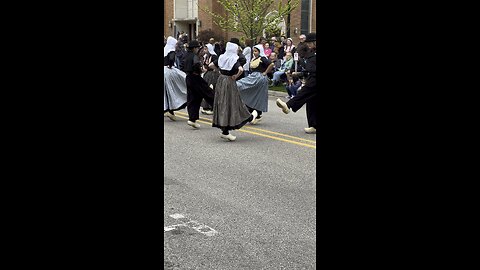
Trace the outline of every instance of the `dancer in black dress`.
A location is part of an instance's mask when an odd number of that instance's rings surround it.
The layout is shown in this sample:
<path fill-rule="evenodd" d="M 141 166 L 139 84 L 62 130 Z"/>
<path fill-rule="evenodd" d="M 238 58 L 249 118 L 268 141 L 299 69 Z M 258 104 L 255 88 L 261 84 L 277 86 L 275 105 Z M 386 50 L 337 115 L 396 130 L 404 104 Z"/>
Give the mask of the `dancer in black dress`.
<path fill-rule="evenodd" d="M 177 42 L 175 38 L 169 36 L 167 39 L 167 43 L 164 48 L 164 115 L 171 119 L 173 121 L 177 120 L 176 119 L 174 112 L 175 111 L 185 108 L 187 101 L 187 92 L 185 80 L 186 78 L 186 74 L 175 66 L 176 58 L 175 47 Z"/>
<path fill-rule="evenodd" d="M 216 66 L 220 69 L 220 75 L 217 81 L 213 111 L 214 111 L 212 127 L 219 127 L 222 131 L 221 137 L 230 141 L 234 141 L 236 137 L 229 133 L 230 130 L 239 129 L 247 123 L 253 121 L 258 115 L 255 109 L 251 114 L 241 98 L 237 88 L 236 79 L 243 73 L 243 69 L 239 61 L 238 50 L 238 45 L 228 42 L 226 46 L 226 50 L 225 54 L 220 55 L 218 60 L 210 64 L 210 68 Z"/>

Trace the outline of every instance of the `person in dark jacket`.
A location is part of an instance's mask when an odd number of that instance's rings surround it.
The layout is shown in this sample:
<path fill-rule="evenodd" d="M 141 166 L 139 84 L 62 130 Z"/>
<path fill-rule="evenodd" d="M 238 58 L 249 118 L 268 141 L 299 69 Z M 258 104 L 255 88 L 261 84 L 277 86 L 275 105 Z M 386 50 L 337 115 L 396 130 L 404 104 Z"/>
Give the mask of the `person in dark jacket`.
<path fill-rule="evenodd" d="M 199 112 L 202 100 L 203 98 L 213 108 L 214 95 L 214 91 L 210 88 L 205 80 L 201 77 L 202 71 L 202 62 L 199 57 L 198 53 L 200 46 L 199 42 L 197 40 L 193 40 L 188 43 L 187 50 L 184 60 L 183 70 L 186 74 L 187 100 L 187 109 L 189 116 L 187 124 L 197 129 L 201 126 L 195 121 L 199 119 Z"/>
<path fill-rule="evenodd" d="M 316 111 L 316 105 L 318 97 L 318 93 L 316 87 L 316 33 L 309 33 L 306 37 L 304 44 L 299 44 L 297 51 L 302 59 L 303 58 L 304 69 L 305 83 L 302 87 L 302 90 L 297 93 L 298 94 L 285 103 L 280 99 L 275 100 L 277 105 L 286 114 L 290 113 L 290 109 L 294 112 L 298 111 L 305 103 L 306 105 L 307 120 L 309 127 L 304 129 L 306 133 L 315 134 L 317 126 Z"/>

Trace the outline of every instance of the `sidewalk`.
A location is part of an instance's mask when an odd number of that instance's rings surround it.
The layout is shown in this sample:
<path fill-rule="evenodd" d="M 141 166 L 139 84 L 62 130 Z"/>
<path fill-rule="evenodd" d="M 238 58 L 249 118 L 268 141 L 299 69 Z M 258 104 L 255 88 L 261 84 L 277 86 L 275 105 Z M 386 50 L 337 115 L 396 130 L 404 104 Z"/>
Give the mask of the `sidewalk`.
<path fill-rule="evenodd" d="M 286 97 L 284 96 L 289 95 L 285 92 L 282 92 L 278 91 L 268 90 L 268 94 L 269 96 L 278 97 Z"/>

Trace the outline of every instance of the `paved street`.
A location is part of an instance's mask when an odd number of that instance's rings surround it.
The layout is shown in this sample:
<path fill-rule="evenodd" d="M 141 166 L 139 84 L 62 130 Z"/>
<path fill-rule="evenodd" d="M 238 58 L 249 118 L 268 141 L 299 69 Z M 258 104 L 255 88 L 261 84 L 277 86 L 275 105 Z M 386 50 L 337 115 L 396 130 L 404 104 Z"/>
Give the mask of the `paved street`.
<path fill-rule="evenodd" d="M 201 129 L 196 130 L 186 124 L 187 118 L 186 110 L 176 112 L 178 120 L 174 122 L 164 117 L 164 269 L 316 269 L 316 135 L 306 134 L 302 129 L 307 126 L 305 108 L 285 116 L 275 104 L 276 96 L 269 96 L 269 112 L 264 113 L 263 121 L 256 125 L 248 124 L 241 129 L 230 132 L 238 138 L 233 143 L 220 139 L 221 129 L 210 127 L 211 116 L 200 114 Z"/>

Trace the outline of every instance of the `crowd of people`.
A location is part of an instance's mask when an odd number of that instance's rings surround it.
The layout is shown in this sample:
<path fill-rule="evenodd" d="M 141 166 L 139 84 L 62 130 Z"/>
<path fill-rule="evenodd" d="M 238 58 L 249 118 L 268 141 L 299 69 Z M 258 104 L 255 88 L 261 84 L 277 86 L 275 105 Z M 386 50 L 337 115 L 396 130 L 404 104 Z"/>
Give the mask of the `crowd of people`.
<path fill-rule="evenodd" d="M 231 130 L 239 129 L 248 123 L 255 125 L 263 119 L 263 113 L 268 112 L 268 90 L 270 86 L 284 85 L 288 93 L 287 102 L 277 99 L 276 104 L 286 114 L 297 111 L 306 104 L 308 126 L 304 132 L 312 134 L 316 133 L 317 124 L 315 103 L 318 98 L 316 86 L 316 33 L 311 33 L 299 36 L 300 42 L 295 46 L 292 39 L 281 36 L 278 41 L 276 37 L 268 39 L 261 36 L 257 43 L 247 38 L 242 45 L 238 38 L 233 38 L 224 45 L 212 38 L 204 44 L 196 40 L 188 41 L 188 36 L 180 32 L 176 39 L 170 36 L 165 39 L 164 50 L 164 115 L 172 121 L 176 120 L 175 111 L 187 108 L 188 116 L 187 124 L 196 129 L 201 127 L 197 122 L 200 112 L 212 116 L 212 126 L 221 129 L 221 137 L 229 141 L 233 141 L 237 138 L 231 134 Z M 298 54 L 298 61 L 294 62 L 294 54 Z"/>

